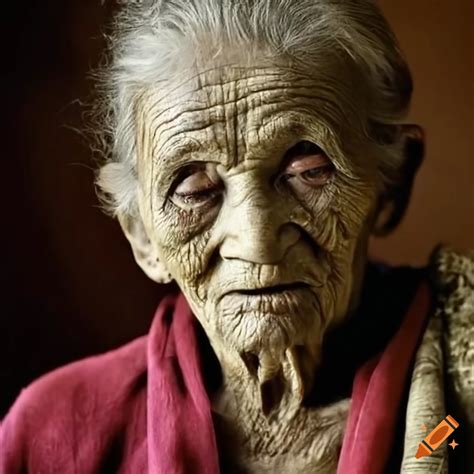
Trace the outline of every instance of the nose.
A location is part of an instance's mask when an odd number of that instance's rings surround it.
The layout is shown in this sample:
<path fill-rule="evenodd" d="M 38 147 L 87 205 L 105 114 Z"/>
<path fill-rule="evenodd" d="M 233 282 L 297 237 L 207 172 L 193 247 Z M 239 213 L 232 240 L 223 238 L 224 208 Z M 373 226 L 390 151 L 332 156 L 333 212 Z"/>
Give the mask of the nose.
<path fill-rule="evenodd" d="M 284 207 L 278 202 L 262 195 L 249 198 L 236 204 L 228 206 L 222 221 L 224 229 L 220 247 L 220 254 L 223 259 L 236 259 L 257 264 L 276 264 L 281 262 L 287 252 L 300 238 L 300 232 L 298 227 L 285 219 Z"/>

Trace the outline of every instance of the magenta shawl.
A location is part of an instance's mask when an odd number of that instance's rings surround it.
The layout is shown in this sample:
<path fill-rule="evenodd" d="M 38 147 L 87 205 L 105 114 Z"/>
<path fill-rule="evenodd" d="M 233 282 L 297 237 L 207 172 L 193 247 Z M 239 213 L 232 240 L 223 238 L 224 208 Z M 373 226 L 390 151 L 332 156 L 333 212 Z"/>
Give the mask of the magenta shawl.
<path fill-rule="evenodd" d="M 218 454 L 209 400 L 203 382 L 193 316 L 184 298 L 180 296 L 163 299 L 158 309 L 149 334 L 117 350 L 68 365 L 41 378 L 23 391 L 0 427 L 0 474 L 32 473 L 37 474 L 143 473 L 164 474 L 217 474 L 219 470 Z M 399 329 L 383 353 L 369 361 L 358 370 L 354 382 L 350 412 L 338 468 L 338 474 L 382 474 L 393 444 L 395 428 L 405 382 L 428 313 L 429 295 L 427 285 L 422 283 Z"/>

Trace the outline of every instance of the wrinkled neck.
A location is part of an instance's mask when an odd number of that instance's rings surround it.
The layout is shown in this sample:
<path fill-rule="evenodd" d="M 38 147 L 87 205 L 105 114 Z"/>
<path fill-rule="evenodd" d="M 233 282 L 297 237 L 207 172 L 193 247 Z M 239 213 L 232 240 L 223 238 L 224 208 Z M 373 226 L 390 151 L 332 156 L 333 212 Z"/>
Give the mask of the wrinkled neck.
<path fill-rule="evenodd" d="M 219 341 L 201 338 L 201 344 L 207 344 L 203 351 L 206 359 L 203 365 L 206 369 L 205 376 L 211 399 L 220 400 L 214 408 L 218 411 L 229 412 L 234 412 L 244 399 L 245 405 L 254 411 L 260 411 L 266 418 L 280 417 L 283 413 L 286 419 L 296 413 L 301 406 L 306 395 L 311 392 L 313 387 L 315 370 L 319 360 L 319 351 L 311 351 L 301 346 L 288 348 L 282 351 L 263 351 L 259 354 L 240 353 L 227 347 Z"/>

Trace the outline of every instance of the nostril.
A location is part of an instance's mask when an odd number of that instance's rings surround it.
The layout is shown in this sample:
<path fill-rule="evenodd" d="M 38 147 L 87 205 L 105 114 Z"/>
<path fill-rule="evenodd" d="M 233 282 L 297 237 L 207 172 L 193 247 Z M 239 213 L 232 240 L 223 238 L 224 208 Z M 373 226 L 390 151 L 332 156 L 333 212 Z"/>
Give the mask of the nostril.
<path fill-rule="evenodd" d="M 251 374 L 252 376 L 257 377 L 258 373 L 259 365 L 259 360 L 258 356 L 252 353 L 248 352 L 243 352 L 242 354 L 241 352 L 241 357 L 244 363 Z"/>

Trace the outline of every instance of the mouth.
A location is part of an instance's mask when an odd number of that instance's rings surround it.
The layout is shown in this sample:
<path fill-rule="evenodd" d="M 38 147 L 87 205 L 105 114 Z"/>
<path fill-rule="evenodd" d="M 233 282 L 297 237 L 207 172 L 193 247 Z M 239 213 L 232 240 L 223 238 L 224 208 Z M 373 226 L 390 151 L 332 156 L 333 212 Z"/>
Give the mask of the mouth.
<path fill-rule="evenodd" d="M 249 296 L 257 296 L 276 295 L 291 291 L 306 289 L 311 286 L 307 284 L 302 282 L 294 282 L 296 283 L 284 284 L 280 284 L 266 287 L 247 289 L 234 291 L 230 293 L 234 293 Z"/>
<path fill-rule="evenodd" d="M 306 306 L 311 300 L 309 291 L 312 285 L 301 282 L 295 282 L 287 284 L 279 284 L 257 288 L 253 288 L 237 289 L 227 293 L 223 298 L 230 307 L 240 308 L 245 312 L 255 312 L 261 315 L 281 315 L 295 312 L 297 306 Z"/>

